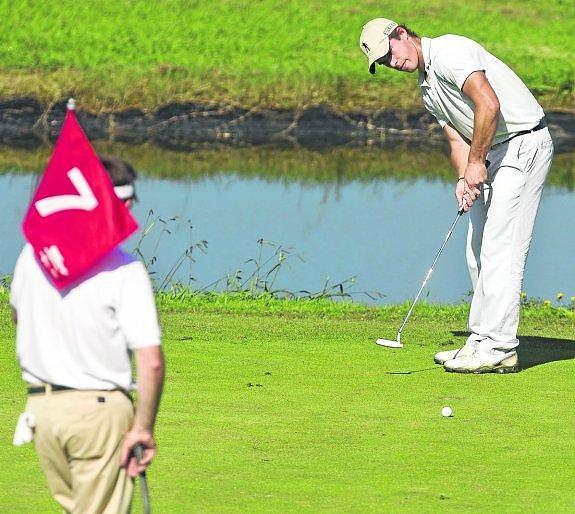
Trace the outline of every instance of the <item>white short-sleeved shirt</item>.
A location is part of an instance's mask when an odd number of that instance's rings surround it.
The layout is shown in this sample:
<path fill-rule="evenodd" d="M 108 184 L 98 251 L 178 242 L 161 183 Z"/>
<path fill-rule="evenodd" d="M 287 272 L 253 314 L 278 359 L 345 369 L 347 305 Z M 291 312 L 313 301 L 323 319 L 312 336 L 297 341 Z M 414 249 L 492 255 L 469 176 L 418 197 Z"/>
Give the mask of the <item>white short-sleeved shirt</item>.
<path fill-rule="evenodd" d="M 23 379 L 30 384 L 49 383 L 80 389 L 106 390 L 119 388 L 129 391 L 132 385 L 131 351 L 137 348 L 160 345 L 160 331 L 151 283 L 143 264 L 119 248 L 114 249 L 101 259 L 79 283 L 70 288 L 60 292 L 53 286 L 36 260 L 32 247 L 28 244 L 23 249 L 16 264 L 10 294 L 10 302 L 18 317 L 16 343 L 17 357 L 22 370 Z"/>
<path fill-rule="evenodd" d="M 426 109 L 435 117 L 443 128 L 448 122 L 464 137 L 471 141 L 473 134 L 474 104 L 462 91 L 463 85 L 470 74 L 476 71 L 483 71 L 497 96 L 500 104 L 500 114 L 493 145 L 501 142 L 518 132 L 531 129 L 537 125 L 544 115 L 543 109 L 522 81 L 510 68 L 471 39 L 461 36 L 448 34 L 437 38 L 421 38 L 421 42 L 425 66 L 425 73 L 420 72 L 419 81 L 420 92 Z"/>

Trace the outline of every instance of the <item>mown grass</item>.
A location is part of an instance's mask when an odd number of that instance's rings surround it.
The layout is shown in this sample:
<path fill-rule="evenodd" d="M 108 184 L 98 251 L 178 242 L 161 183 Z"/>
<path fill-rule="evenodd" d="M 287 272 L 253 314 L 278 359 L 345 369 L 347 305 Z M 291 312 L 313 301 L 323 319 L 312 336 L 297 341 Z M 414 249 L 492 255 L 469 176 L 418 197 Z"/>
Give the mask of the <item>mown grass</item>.
<path fill-rule="evenodd" d="M 420 306 L 404 334 L 406 348 L 396 352 L 373 345 L 375 336 L 393 337 L 405 310 L 399 306 L 380 309 L 323 302 L 279 302 L 216 295 L 212 297 L 158 298 L 169 372 L 157 428 L 159 455 L 149 474 L 154 512 L 484 512 L 572 512 L 575 426 L 572 422 L 575 361 L 574 317 L 565 310 L 541 306 L 526 309 L 521 329 L 526 369 L 515 375 L 464 376 L 446 374 L 430 360 L 436 350 L 459 344 L 464 338 L 466 306 Z M 24 388 L 20 381 L 13 350 L 14 331 L 9 319 L 5 293 L 0 293 L 0 396 L 2 403 L 0 441 L 0 500 L 6 512 L 32 513 L 58 511 L 47 491 L 32 448 L 11 448 L 10 439 L 16 416 L 24 404 Z M 440 411 L 445 404 L 454 408 L 454 418 L 441 418 Z M 134 512 L 142 510 L 138 496 Z"/>
<path fill-rule="evenodd" d="M 399 181 L 410 181 L 418 179 L 453 181 L 454 176 L 450 166 L 447 150 L 438 148 L 408 148 L 401 145 L 391 149 L 369 147 L 359 148 L 338 148 L 325 151 L 313 151 L 300 148 L 280 149 L 261 147 L 232 148 L 228 147 L 199 148 L 191 152 L 181 152 L 163 149 L 153 145 L 131 145 L 98 141 L 93 144 L 98 153 L 119 156 L 129 161 L 143 176 L 184 180 L 200 180 L 206 177 L 233 173 L 246 177 L 256 177 L 272 180 L 296 181 L 306 184 L 326 184 L 389 178 Z M 31 173 L 44 170 L 52 149 L 47 147 L 29 150 L 0 147 L 0 173 Z M 555 154 L 552 169 L 546 182 L 550 185 L 571 189 L 575 189 L 575 152 Z"/>
<path fill-rule="evenodd" d="M 115 109 L 133 106 L 150 108 L 173 101 L 195 101 L 248 106 L 289 107 L 325 103 L 350 111 L 394 107 L 420 108 L 414 77 L 390 72 L 371 77 L 358 46 L 359 31 L 365 21 L 382 15 L 408 24 L 422 35 L 436 36 L 447 32 L 471 36 L 512 66 L 547 106 L 573 107 L 575 75 L 572 57 L 574 47 L 575 9 L 571 0 L 515 0 L 463 3 L 458 0 L 399 0 L 384 6 L 372 0 L 347 0 L 338 2 L 297 0 L 282 3 L 274 0 L 195 2 L 184 0 L 163 0 L 158 2 L 103 0 L 82 3 L 71 0 L 28 0 L 13 2 L 3 0 L 0 27 L 0 96 L 32 95 L 48 101 L 74 94 L 86 109 Z"/>

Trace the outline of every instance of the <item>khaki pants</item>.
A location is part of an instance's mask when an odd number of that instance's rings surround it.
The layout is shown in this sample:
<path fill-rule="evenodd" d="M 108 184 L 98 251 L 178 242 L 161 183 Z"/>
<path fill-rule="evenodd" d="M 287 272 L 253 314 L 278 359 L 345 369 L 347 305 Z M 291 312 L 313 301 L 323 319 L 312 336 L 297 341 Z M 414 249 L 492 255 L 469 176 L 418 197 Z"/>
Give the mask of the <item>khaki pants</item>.
<path fill-rule="evenodd" d="M 133 489 L 133 480 L 119 467 L 121 445 L 125 435 L 132 425 L 133 417 L 133 406 L 128 397 L 120 391 L 83 391 L 74 390 L 49 392 L 29 395 L 26 410 L 35 416 L 34 442 L 41 466 L 47 479 L 52 494 L 68 514 L 116 514 L 129 512 Z"/>
<path fill-rule="evenodd" d="M 467 245 L 467 260 L 474 290 L 469 320 L 470 338 L 479 343 L 478 349 L 483 351 L 513 349 L 518 345 L 517 332 L 519 321 L 520 295 L 522 287 L 525 266 L 544 183 L 550 167 L 553 155 L 553 145 L 548 129 L 544 129 L 518 137 L 491 150 L 486 158 L 492 162 L 488 169 L 489 183 L 484 185 L 483 192 L 471 208 Z"/>

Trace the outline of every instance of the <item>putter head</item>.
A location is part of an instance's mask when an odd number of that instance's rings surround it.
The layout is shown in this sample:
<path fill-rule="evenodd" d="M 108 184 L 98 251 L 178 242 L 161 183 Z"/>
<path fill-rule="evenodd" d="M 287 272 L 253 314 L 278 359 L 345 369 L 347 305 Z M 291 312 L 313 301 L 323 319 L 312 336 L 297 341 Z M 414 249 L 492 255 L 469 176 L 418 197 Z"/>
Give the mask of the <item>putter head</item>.
<path fill-rule="evenodd" d="M 381 339 L 377 339 L 376 342 L 377 345 L 383 346 L 391 348 L 401 348 L 404 346 L 403 345 L 400 341 L 396 340 Z"/>

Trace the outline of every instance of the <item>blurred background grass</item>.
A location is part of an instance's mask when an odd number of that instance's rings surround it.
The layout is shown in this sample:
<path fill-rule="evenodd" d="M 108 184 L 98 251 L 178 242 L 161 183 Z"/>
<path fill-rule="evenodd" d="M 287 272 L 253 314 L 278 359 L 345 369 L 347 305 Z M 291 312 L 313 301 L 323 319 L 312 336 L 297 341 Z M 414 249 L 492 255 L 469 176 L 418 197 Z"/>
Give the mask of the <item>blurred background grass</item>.
<path fill-rule="evenodd" d="M 407 24 L 421 35 L 462 34 L 475 39 L 514 68 L 547 107 L 572 108 L 575 104 L 575 68 L 573 64 L 575 9 L 574 0 L 514 0 L 465 3 L 458 0 L 398 0 L 385 6 L 374 0 L 313 1 L 221 0 L 206 2 L 183 0 L 160 0 L 154 3 L 140 0 L 102 0 L 79 2 L 72 0 L 0 0 L 0 97 L 31 95 L 48 102 L 72 94 L 81 99 L 82 106 L 93 110 L 138 107 L 148 109 L 173 101 L 188 101 L 281 108 L 299 107 L 313 103 L 326 103 L 343 110 L 364 110 L 390 107 L 419 108 L 415 77 L 387 71 L 371 77 L 357 43 L 362 24 L 374 17 L 385 16 Z"/>

